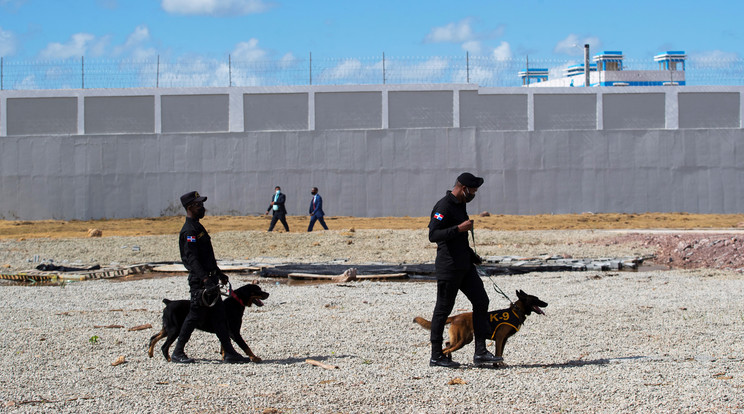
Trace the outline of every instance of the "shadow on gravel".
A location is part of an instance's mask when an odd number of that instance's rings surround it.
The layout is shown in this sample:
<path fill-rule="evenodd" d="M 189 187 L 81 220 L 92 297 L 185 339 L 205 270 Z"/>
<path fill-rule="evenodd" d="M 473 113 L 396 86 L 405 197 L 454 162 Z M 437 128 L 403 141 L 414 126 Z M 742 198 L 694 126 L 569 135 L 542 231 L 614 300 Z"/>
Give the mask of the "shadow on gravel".
<path fill-rule="evenodd" d="M 282 359 L 264 359 L 258 364 L 274 364 L 287 365 L 301 363 L 306 363 L 306 360 L 310 359 L 318 361 L 326 361 L 330 359 L 336 360 L 341 359 L 351 358 L 354 356 L 348 355 L 334 355 L 332 356 L 317 356 L 297 357 L 293 357 Z"/>
<path fill-rule="evenodd" d="M 602 358 L 604 359 L 586 360 L 573 360 L 562 363 L 544 364 L 529 364 L 513 365 L 509 365 L 505 368 L 567 368 L 580 367 L 590 365 L 604 365 L 609 364 L 612 360 Z"/>

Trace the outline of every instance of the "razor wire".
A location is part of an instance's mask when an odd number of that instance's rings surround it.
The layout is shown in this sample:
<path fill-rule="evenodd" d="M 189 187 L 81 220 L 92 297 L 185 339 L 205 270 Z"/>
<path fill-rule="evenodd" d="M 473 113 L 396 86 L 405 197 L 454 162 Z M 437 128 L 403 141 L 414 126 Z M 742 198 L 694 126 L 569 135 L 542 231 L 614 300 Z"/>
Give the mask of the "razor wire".
<path fill-rule="evenodd" d="M 290 55 L 274 59 L 236 59 L 232 57 L 190 56 L 171 58 L 159 56 L 141 60 L 90 58 L 83 57 L 60 60 L 17 60 L 4 57 L 0 60 L 0 88 L 5 90 L 65 89 L 145 88 L 261 86 L 413 84 L 474 84 L 484 87 L 508 87 L 523 86 L 518 73 L 528 68 L 543 68 L 548 70 L 550 79 L 563 77 L 568 67 L 582 63 L 578 60 L 530 59 L 528 65 L 526 59 L 501 59 L 490 56 L 466 56 L 392 57 L 381 56 L 361 58 L 315 58 L 310 54 L 302 58 Z M 691 58 L 686 59 L 686 85 L 744 85 L 744 58 Z M 658 64 L 651 59 L 623 59 L 624 70 L 658 70 Z M 673 72 L 669 81 L 675 81 Z"/>

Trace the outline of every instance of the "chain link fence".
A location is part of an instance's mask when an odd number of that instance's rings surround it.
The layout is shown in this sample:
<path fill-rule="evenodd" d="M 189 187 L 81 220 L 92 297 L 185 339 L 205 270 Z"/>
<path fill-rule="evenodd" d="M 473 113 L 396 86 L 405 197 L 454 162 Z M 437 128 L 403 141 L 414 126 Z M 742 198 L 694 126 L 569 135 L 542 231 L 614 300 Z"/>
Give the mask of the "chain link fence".
<path fill-rule="evenodd" d="M 314 58 L 311 54 L 304 58 L 292 57 L 270 60 L 241 60 L 230 58 L 189 57 L 170 60 L 159 57 L 143 61 L 78 58 L 54 61 L 24 61 L 0 58 L 0 89 L 7 90 L 181 87 L 278 86 L 291 85 L 400 84 L 470 83 L 485 87 L 510 87 L 523 85 L 518 73 L 527 67 L 526 59 L 498 59 L 491 57 L 465 55 L 454 57 L 390 57 L 348 58 Z M 744 59 L 703 59 L 687 58 L 685 75 L 687 85 L 744 85 Z M 551 79 L 562 77 L 566 68 L 572 65 L 581 64 L 581 60 L 541 60 L 529 59 L 529 68 L 548 68 Z M 658 64 L 650 58 L 646 60 L 624 59 L 624 70 L 659 70 Z"/>

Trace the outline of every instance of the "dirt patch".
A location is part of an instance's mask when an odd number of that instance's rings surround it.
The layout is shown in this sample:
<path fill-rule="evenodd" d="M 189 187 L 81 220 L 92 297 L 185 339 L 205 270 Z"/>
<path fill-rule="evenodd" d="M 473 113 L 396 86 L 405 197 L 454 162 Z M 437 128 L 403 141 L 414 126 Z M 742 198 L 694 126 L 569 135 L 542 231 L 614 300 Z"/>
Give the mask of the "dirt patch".
<path fill-rule="evenodd" d="M 495 230 L 568 230 L 591 229 L 728 229 L 744 227 L 744 214 L 717 215 L 677 213 L 609 214 L 588 214 L 542 215 L 521 216 L 515 215 L 492 215 L 484 218 L 472 213 L 476 228 Z M 100 229 L 103 237 L 114 236 L 136 236 L 177 234 L 183 223 L 183 216 L 129 219 L 111 219 L 84 221 L 72 220 L 0 221 L 0 239 L 51 238 L 86 238 L 90 229 Z M 392 217 L 370 218 L 348 217 L 325 217 L 330 229 L 423 229 L 428 225 L 429 217 Z M 250 230 L 264 231 L 269 227 L 270 216 L 208 216 L 203 219 L 204 226 L 212 233 L 233 230 L 237 231 Z M 292 232 L 305 232 L 309 220 L 307 216 L 288 216 L 288 223 Z"/>
<path fill-rule="evenodd" d="M 712 233 L 688 233 L 684 234 L 630 234 L 616 237 L 604 242 L 623 244 L 632 244 L 641 247 L 653 247 L 656 257 L 651 261 L 657 264 L 678 268 L 690 269 L 703 268 L 744 271 L 744 235 L 740 234 Z"/>

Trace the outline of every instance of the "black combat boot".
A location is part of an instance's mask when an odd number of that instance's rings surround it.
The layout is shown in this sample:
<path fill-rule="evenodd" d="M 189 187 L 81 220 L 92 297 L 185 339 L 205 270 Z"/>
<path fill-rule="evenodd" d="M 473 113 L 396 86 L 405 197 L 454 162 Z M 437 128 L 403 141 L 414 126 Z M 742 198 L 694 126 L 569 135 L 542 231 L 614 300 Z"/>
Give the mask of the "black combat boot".
<path fill-rule="evenodd" d="M 171 357 L 170 361 L 174 363 L 182 363 L 186 364 L 193 363 L 196 361 L 194 359 L 190 358 L 185 354 L 184 349 L 185 343 L 180 340 L 178 340 L 175 347 Z"/>
<path fill-rule="evenodd" d="M 485 342 L 476 341 L 475 352 L 474 356 L 473 361 L 476 366 L 483 366 L 489 364 L 494 364 L 502 362 L 504 358 L 500 357 L 494 356 L 491 352 L 486 349 Z"/>
<path fill-rule="evenodd" d="M 430 366 L 437 366 L 449 368 L 456 368 L 460 366 L 460 364 L 452 360 L 450 356 L 446 356 L 442 351 L 442 342 L 432 342 L 432 348 L 431 357 L 429 363 Z"/>

